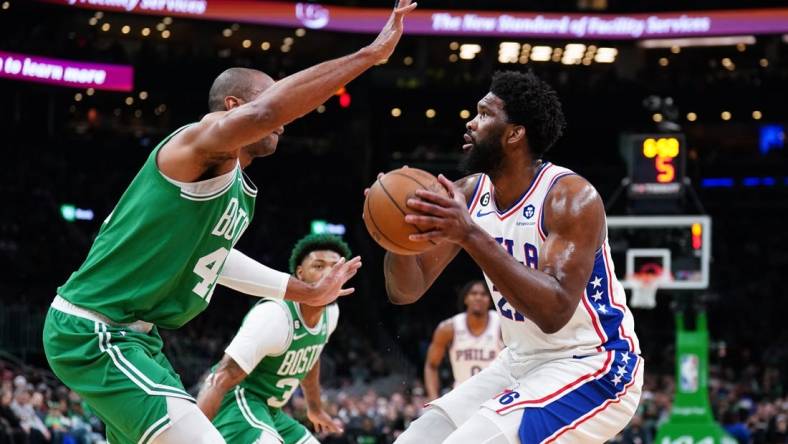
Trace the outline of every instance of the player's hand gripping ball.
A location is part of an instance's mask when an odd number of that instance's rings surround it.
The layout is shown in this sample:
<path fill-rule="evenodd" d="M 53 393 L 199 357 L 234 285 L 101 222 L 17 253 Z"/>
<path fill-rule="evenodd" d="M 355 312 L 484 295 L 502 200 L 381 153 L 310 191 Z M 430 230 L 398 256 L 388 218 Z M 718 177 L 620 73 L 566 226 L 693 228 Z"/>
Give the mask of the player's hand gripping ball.
<path fill-rule="evenodd" d="M 366 227 L 375 241 L 386 250 L 401 255 L 416 255 L 433 247 L 437 244 L 433 241 L 422 241 L 416 242 L 409 240 L 409 235 L 421 232 L 416 226 L 405 221 L 406 214 L 420 214 L 406 205 L 408 198 L 417 198 L 415 192 L 419 189 L 425 189 L 449 197 L 448 193 L 435 176 L 423 170 L 406 167 L 391 171 L 380 177 L 370 188 L 366 196 L 364 204 L 363 217 Z"/>

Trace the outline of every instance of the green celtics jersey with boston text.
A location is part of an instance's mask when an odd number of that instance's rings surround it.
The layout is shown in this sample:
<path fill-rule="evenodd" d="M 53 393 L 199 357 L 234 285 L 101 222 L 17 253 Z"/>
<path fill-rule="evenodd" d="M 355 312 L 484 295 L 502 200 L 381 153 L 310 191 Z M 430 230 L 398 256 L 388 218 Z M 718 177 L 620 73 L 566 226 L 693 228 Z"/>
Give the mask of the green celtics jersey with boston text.
<path fill-rule="evenodd" d="M 320 320 L 314 328 L 310 328 L 304 323 L 296 303 L 289 301 L 272 301 L 263 303 L 281 303 L 287 307 L 292 321 L 291 326 L 292 331 L 290 344 L 282 354 L 275 356 L 267 356 L 262 359 L 251 373 L 239 384 L 247 393 L 255 395 L 266 402 L 270 407 L 280 408 L 286 405 L 293 393 L 310 370 L 318 362 L 321 351 L 329 339 L 328 309 L 324 310 Z"/>
<path fill-rule="evenodd" d="M 77 306 L 97 312 L 118 323 L 128 323 L 141 320 L 166 328 L 180 327 L 205 309 L 209 303 L 220 271 L 228 254 L 250 223 L 254 209 L 256 189 L 238 166 L 222 176 L 195 183 L 176 183 L 163 176 L 157 166 L 157 153 L 166 142 L 186 127 L 182 127 L 167 137 L 155 148 L 114 209 L 104 222 L 83 264 L 58 291 L 59 295 Z"/>

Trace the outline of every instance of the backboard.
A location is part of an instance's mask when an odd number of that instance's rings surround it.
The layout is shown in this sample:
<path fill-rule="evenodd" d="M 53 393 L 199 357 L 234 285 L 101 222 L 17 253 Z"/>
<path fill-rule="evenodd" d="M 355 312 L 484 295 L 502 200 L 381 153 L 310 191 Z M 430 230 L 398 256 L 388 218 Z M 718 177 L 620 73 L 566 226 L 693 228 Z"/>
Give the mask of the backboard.
<path fill-rule="evenodd" d="M 708 288 L 711 256 L 711 220 L 708 216 L 698 215 L 684 215 L 680 216 L 611 216 L 607 218 L 610 248 L 617 274 L 625 289 L 637 289 L 643 286 L 643 280 L 653 280 L 657 289 L 676 290 L 702 290 Z"/>

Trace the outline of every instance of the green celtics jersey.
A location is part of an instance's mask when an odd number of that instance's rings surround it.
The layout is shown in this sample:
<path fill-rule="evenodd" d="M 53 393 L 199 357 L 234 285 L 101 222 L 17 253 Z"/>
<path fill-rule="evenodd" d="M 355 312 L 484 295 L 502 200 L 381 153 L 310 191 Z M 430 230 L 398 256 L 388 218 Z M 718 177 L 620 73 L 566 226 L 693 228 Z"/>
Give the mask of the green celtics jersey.
<path fill-rule="evenodd" d="M 318 324 L 313 328 L 309 328 L 302 319 L 297 303 L 290 301 L 267 301 L 284 305 L 289 312 L 291 323 L 290 344 L 280 355 L 264 357 L 239 386 L 248 393 L 256 396 L 266 402 L 269 407 L 280 408 L 286 404 L 297 387 L 311 369 L 319 360 L 320 353 L 327 342 L 330 334 L 329 327 L 329 307 L 324 311 Z"/>
<path fill-rule="evenodd" d="M 166 328 L 177 328 L 189 321 L 208 306 L 220 271 L 228 254 L 248 226 L 253 215 L 256 189 L 238 166 L 222 176 L 195 183 L 180 183 L 166 178 L 157 167 L 157 154 L 163 145 L 186 126 L 167 137 L 155 148 L 101 227 L 84 263 L 58 290 L 59 295 L 77 306 L 97 312 L 118 323 L 128 323 L 141 320 Z"/>

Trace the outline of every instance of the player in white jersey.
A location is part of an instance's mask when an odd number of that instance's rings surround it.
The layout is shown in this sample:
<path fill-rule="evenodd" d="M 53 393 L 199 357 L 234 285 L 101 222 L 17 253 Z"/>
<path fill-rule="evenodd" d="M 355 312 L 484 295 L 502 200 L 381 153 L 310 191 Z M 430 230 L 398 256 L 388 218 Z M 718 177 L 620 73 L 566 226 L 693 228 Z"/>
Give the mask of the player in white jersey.
<path fill-rule="evenodd" d="M 462 383 L 488 366 L 497 356 L 502 347 L 501 339 L 500 320 L 496 312 L 490 309 L 490 294 L 484 281 L 477 280 L 466 283 L 459 292 L 460 302 L 466 307 L 465 311 L 441 322 L 435 330 L 428 350 L 424 368 L 424 381 L 428 399 L 434 400 L 439 396 L 440 388 L 439 367 L 448 349 L 455 387 Z"/>
<path fill-rule="evenodd" d="M 613 437 L 629 422 L 640 400 L 643 366 L 633 320 L 610 260 L 604 205 L 592 184 L 570 171 L 542 160 L 543 154 L 558 140 L 565 121 L 556 92 L 533 74 L 509 71 L 495 73 L 489 93 L 477 103 L 478 114 L 466 125 L 465 163 L 468 171 L 476 173 L 454 183 L 439 175 L 450 197 L 420 189 L 407 205 L 418 212 L 405 218 L 421 230 L 410 239 L 439 242 L 435 248 L 415 256 L 386 255 L 385 268 L 388 294 L 393 303 L 406 304 L 418 300 L 461 248 L 465 250 L 483 270 L 501 319 L 505 349 L 489 367 L 437 401 L 395 441 L 399 444 L 424 443 L 477 444 L 562 442 L 601 443 Z"/>

